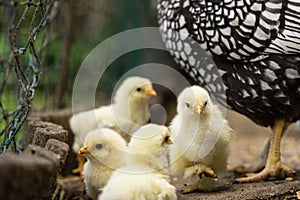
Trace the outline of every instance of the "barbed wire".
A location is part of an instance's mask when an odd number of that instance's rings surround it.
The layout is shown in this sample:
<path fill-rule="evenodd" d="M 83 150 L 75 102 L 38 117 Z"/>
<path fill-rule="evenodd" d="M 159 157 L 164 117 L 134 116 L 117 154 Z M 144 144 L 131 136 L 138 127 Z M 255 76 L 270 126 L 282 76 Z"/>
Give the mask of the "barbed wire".
<path fill-rule="evenodd" d="M 26 1 L 10 0 L 0 0 L 0 6 L 9 11 L 11 16 L 9 22 L 6 22 L 8 26 L 7 35 L 8 46 L 9 48 L 8 53 L 3 50 L 0 54 L 0 67 L 3 74 L 0 83 L 0 123 L 3 127 L 0 131 L 0 137 L 1 141 L 0 152 L 2 153 L 6 152 L 9 148 L 14 152 L 19 152 L 22 150 L 17 146 L 16 135 L 20 130 L 31 110 L 33 101 L 37 87 L 42 77 L 42 68 L 41 55 L 53 40 L 47 33 L 47 29 L 57 14 L 60 6 L 60 1 L 56 0 L 41 0 L 37 1 L 31 0 Z M 7 90 L 7 85 L 8 81 L 11 77 L 15 77 L 17 81 L 16 87 L 18 91 L 17 96 L 18 103 L 16 107 L 10 110 L 3 104 L 3 96 Z M 24 33 L 26 38 L 24 41 Z"/>

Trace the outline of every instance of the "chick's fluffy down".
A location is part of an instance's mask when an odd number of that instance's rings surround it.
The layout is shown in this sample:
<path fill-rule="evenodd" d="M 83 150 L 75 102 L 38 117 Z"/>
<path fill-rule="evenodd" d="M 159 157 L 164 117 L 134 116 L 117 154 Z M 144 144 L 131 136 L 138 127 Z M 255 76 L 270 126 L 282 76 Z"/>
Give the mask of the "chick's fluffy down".
<path fill-rule="evenodd" d="M 176 192 L 176 188 L 169 183 L 162 174 L 147 172 L 149 173 L 134 173 L 134 169 L 131 167 L 123 167 L 114 172 L 106 187 L 104 188 L 103 193 L 99 196 L 98 200 L 125 200 L 123 199 L 130 200 L 177 200 Z M 142 171 L 146 169 L 144 169 L 137 169 Z"/>
<path fill-rule="evenodd" d="M 108 129 L 101 129 L 92 131 L 86 136 L 83 148 L 87 148 L 87 153 L 84 154 L 88 161 L 84 165 L 83 172 L 86 189 L 88 194 L 91 198 L 96 199 L 99 194 L 101 190 L 107 183 L 114 170 L 121 167 L 125 165 L 124 153 L 126 152 L 126 143 L 122 137 L 119 134 L 112 130 Z"/>
<path fill-rule="evenodd" d="M 228 124 L 227 120 L 223 116 L 218 106 L 213 105 L 207 92 L 202 88 L 198 86 L 194 86 L 187 88 L 179 95 L 177 108 L 178 113 L 171 123 L 170 129 L 175 142 L 170 148 L 171 170 L 173 175 L 177 176 L 184 179 L 185 183 L 192 184 L 194 188 L 190 191 L 199 190 L 211 190 L 214 184 L 212 179 L 203 178 L 199 181 L 199 175 L 205 175 L 214 178 L 216 177 L 221 178 L 226 170 L 229 147 L 228 146 L 232 131 Z"/>
<path fill-rule="evenodd" d="M 134 134 L 128 147 L 128 152 L 126 162 L 126 166 L 115 171 L 108 183 L 105 187 L 102 194 L 98 199 L 110 200 L 125 199 L 134 200 L 138 199 L 147 200 L 158 199 L 165 200 L 169 200 L 177 199 L 175 187 L 168 182 L 169 178 L 167 171 L 167 151 L 169 144 L 171 144 L 170 132 L 167 127 L 153 124 L 150 124 L 143 126 L 136 132 Z"/>
<path fill-rule="evenodd" d="M 114 97 L 114 102 L 109 105 L 102 106 L 98 108 L 78 113 L 72 116 L 69 121 L 70 127 L 74 135 L 74 139 L 73 150 L 77 153 L 83 143 L 81 142 L 88 132 L 94 130 L 98 128 L 109 128 L 113 129 L 122 135 L 123 138 L 128 142 L 130 139 L 131 134 L 135 131 L 141 126 L 148 123 L 149 119 L 149 114 L 148 101 L 151 96 L 155 96 L 156 93 L 152 87 L 152 83 L 148 79 L 140 77 L 129 77 L 123 82 L 117 90 Z"/>
<path fill-rule="evenodd" d="M 166 173 L 168 166 L 168 162 L 167 155 L 169 147 L 168 140 L 171 140 L 171 133 L 167 127 L 154 124 L 143 125 L 138 131 L 137 130 L 134 134 L 128 146 L 128 154 L 126 154 L 126 161 L 127 165 L 131 165 L 140 164 L 159 171 L 162 173 Z"/>

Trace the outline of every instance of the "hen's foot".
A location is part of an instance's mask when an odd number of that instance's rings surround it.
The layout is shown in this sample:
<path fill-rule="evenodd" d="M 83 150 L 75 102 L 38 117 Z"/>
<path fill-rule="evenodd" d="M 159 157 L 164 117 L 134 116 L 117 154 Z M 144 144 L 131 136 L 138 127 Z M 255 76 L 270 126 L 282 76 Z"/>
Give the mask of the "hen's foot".
<path fill-rule="evenodd" d="M 282 179 L 286 177 L 295 173 L 295 171 L 287 166 L 282 164 L 281 162 L 278 162 L 275 167 L 268 167 L 264 168 L 261 172 L 251 176 L 242 178 L 238 178 L 237 181 L 241 183 L 245 183 L 254 182 L 265 180 L 270 177 L 272 177 L 278 179 Z"/>

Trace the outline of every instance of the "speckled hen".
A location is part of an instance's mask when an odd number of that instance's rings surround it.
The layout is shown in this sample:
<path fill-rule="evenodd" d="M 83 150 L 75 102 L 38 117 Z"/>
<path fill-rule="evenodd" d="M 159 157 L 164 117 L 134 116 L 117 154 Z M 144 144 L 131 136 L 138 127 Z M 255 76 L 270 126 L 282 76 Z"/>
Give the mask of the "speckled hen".
<path fill-rule="evenodd" d="M 158 20 L 162 36 L 167 48 L 176 60 L 197 83 L 203 86 L 222 104 L 248 117 L 256 123 L 263 126 L 269 126 L 273 129 L 267 162 L 262 172 L 250 177 L 237 179 L 241 182 L 249 182 L 267 179 L 269 177 L 281 178 L 294 171 L 281 163 L 280 152 L 280 142 L 283 135 L 288 126 L 300 118 L 300 2 L 296 0 L 266 0 L 262 1 L 254 0 L 158 0 Z M 208 56 L 203 53 L 203 49 L 207 52 Z M 215 63 L 209 62 L 212 57 Z"/>

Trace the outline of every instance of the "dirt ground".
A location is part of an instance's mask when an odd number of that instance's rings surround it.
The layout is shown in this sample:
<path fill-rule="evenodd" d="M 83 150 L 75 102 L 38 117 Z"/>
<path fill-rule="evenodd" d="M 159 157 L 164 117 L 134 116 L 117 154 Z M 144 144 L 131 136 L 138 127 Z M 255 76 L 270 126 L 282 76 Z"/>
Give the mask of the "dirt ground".
<path fill-rule="evenodd" d="M 220 191 L 205 193 L 201 192 L 188 194 L 178 194 L 179 199 L 185 200 L 208 199 L 223 199 L 221 200 L 228 199 L 232 200 L 235 199 L 300 199 L 300 129 L 299 124 L 293 124 L 287 131 L 282 140 L 282 159 L 285 164 L 296 170 L 297 174 L 291 178 L 294 179 L 290 181 L 282 180 L 273 180 L 258 183 L 240 184 L 236 184 L 233 180 L 238 174 L 228 173 L 227 184 Z M 258 158 L 268 140 L 271 130 L 268 128 L 264 128 L 256 125 L 245 117 L 232 111 L 227 111 L 227 117 L 231 126 L 235 132 L 230 145 L 229 167 L 244 164 L 251 164 Z M 297 198 L 297 191 L 299 196 Z"/>
<path fill-rule="evenodd" d="M 230 200 L 241 199 L 300 199 L 300 128 L 299 124 L 293 124 L 287 131 L 282 140 L 282 159 L 285 164 L 296 170 L 296 174 L 288 180 L 270 180 L 262 182 L 245 184 L 240 184 L 234 183 L 234 179 L 241 175 L 240 174 L 229 172 L 228 173 L 225 179 L 225 186 L 220 187 L 216 192 L 200 192 L 188 194 L 181 194 L 178 190 L 178 200 L 190 200 L 205 199 L 222 200 L 226 199 Z M 226 114 L 231 126 L 235 132 L 230 144 L 229 166 L 234 166 L 243 164 L 250 165 L 258 158 L 268 140 L 271 130 L 268 128 L 264 128 L 256 125 L 245 117 L 232 111 L 228 111 Z M 89 199 L 84 192 L 84 185 L 77 177 L 70 182 L 63 179 L 61 182 L 65 182 L 60 189 L 65 190 L 63 199 Z"/>

